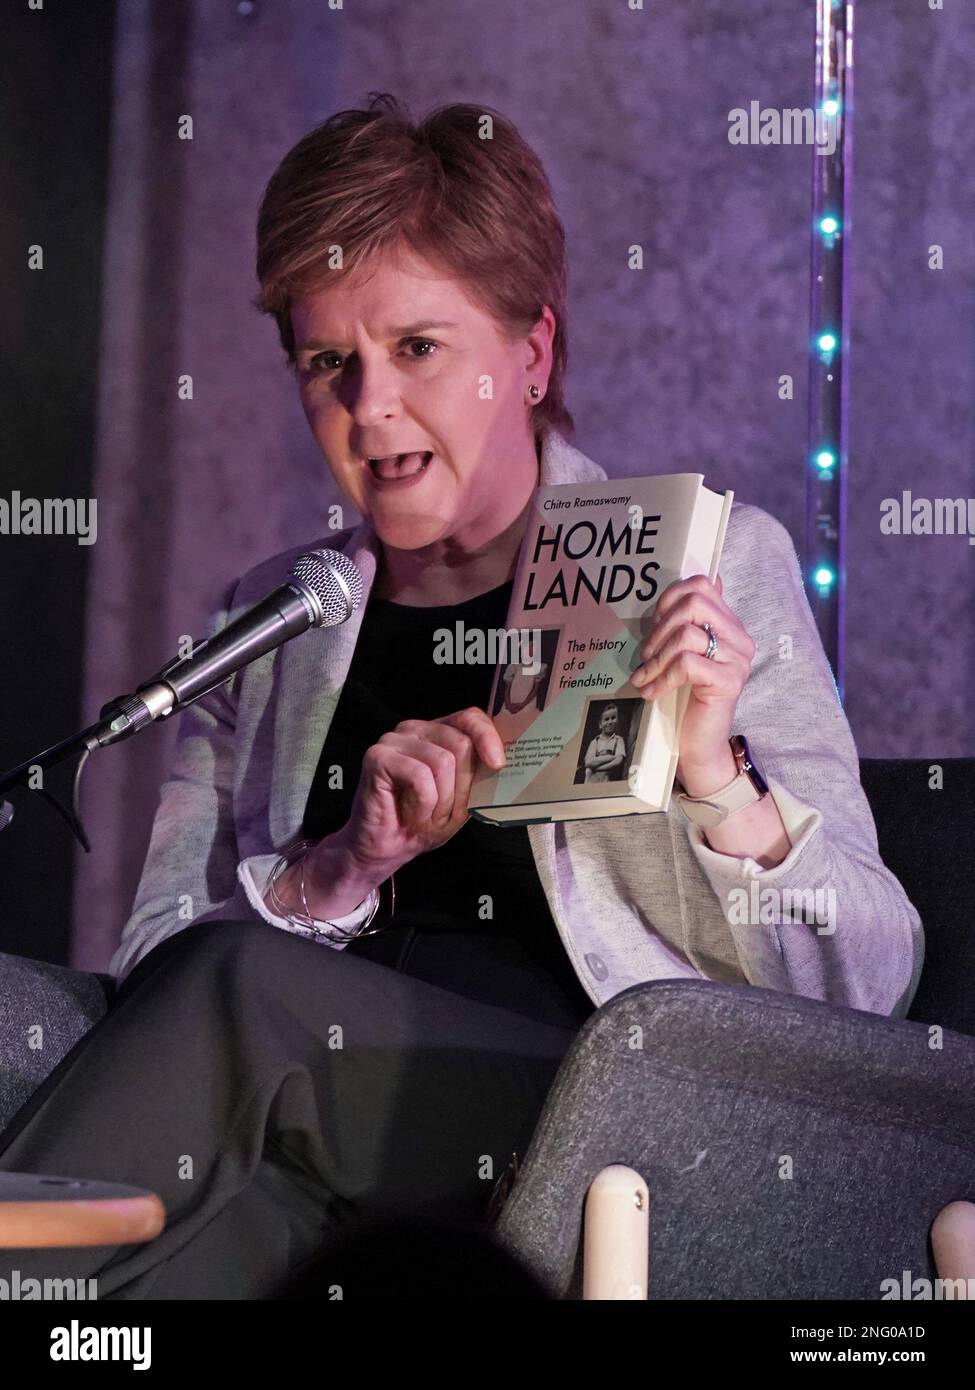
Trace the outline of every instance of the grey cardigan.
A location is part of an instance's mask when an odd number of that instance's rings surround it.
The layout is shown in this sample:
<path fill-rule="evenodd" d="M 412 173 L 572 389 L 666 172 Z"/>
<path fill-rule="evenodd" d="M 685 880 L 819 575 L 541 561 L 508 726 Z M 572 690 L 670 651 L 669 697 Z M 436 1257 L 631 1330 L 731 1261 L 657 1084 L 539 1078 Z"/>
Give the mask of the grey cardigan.
<path fill-rule="evenodd" d="M 875 826 L 860 780 L 857 753 L 805 594 L 795 548 L 783 525 L 756 506 L 733 503 L 720 570 L 724 597 L 758 647 L 734 722 L 761 762 L 793 847 L 785 859 L 771 869 L 712 850 L 675 805 L 665 813 L 531 826 L 528 832 L 536 867 L 562 942 L 582 985 L 597 1005 L 637 982 L 682 977 L 748 984 L 903 1018 L 917 987 L 923 956 L 921 920 L 903 889 L 879 858 Z M 133 910 L 109 969 L 119 981 L 159 942 L 202 921 L 270 918 L 259 896 L 280 850 L 299 837 L 310 784 L 350 663 L 380 553 L 380 543 L 369 521 L 310 543 L 347 552 L 362 573 L 366 594 L 357 612 L 342 627 L 311 630 L 258 660 L 181 715 L 173 766 L 164 785 Z M 231 585 L 209 629 L 216 630 L 281 583 L 305 545 L 259 563 Z M 541 483 L 605 480 L 606 473 L 552 429 L 542 438 Z M 322 940 L 310 940 L 308 949 L 341 949 Z"/>

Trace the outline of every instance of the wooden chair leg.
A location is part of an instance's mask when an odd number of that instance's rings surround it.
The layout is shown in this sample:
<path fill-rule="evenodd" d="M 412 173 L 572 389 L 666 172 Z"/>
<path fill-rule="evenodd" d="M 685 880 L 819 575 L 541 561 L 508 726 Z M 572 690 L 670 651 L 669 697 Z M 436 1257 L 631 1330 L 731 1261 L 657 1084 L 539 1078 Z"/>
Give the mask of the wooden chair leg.
<path fill-rule="evenodd" d="M 0 1172 L 0 1250 L 34 1247 L 84 1247 L 141 1243 L 154 1239 L 165 1228 L 166 1214 L 161 1198 L 149 1191 L 124 1185 L 77 1178 Z"/>
<path fill-rule="evenodd" d="M 615 1164 L 605 1167 L 594 1179 L 588 1191 L 585 1206 L 583 1245 L 583 1300 L 647 1300 L 648 1294 L 649 1244 L 649 1195 L 647 1186 L 640 1174 L 630 1167 Z"/>
<path fill-rule="evenodd" d="M 975 1289 L 975 1204 L 960 1200 L 951 1203 L 940 1212 L 931 1227 L 931 1240 L 938 1278 L 962 1281 L 964 1292 L 956 1293 L 955 1297 L 968 1298 Z"/>

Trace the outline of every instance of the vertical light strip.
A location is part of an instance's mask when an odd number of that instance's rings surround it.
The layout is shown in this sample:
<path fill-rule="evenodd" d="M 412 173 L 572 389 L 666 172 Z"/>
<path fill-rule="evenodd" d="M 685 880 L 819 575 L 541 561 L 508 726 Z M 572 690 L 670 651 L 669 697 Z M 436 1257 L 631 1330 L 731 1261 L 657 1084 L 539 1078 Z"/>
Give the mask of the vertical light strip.
<path fill-rule="evenodd" d="M 815 144 L 812 156 L 812 235 L 810 324 L 809 419 L 806 532 L 804 578 L 807 595 L 842 699 L 844 670 L 845 559 L 849 341 L 847 281 L 852 173 L 853 55 L 853 0 L 816 0 Z"/>

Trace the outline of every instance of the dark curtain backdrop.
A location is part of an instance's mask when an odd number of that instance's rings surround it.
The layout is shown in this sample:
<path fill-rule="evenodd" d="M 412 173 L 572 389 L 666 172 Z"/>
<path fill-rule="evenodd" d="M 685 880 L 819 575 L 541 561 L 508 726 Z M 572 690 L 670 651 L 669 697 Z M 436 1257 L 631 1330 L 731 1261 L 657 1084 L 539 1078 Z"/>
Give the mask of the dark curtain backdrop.
<path fill-rule="evenodd" d="M 102 264 L 112 100 L 114 4 L 100 1 L 83 5 L 50 4 L 42 11 L 31 11 L 19 0 L 0 9 L 0 478 L 0 494 L 9 502 L 15 490 L 26 498 L 88 498 L 96 495 L 95 430 L 101 332 Z M 74 536 L 0 534 L 0 768 L 6 770 L 78 730 L 83 716 L 82 684 L 86 649 L 86 587 L 98 545 L 80 546 Z M 0 880 L 3 886 L 0 949 L 54 961 L 66 961 L 71 940 L 74 839 L 53 808 L 34 793 L 16 803 L 14 820 L 0 835 Z M 70 803 L 71 767 L 49 772 L 47 788 Z M 27 269 L 29 247 L 41 247 L 44 268 Z"/>
<path fill-rule="evenodd" d="M 578 445 L 613 475 L 693 469 L 781 519 L 801 549 L 804 528 L 811 154 L 809 148 L 731 146 L 728 112 L 753 100 L 778 108 L 812 105 L 815 6 L 808 0 L 706 0 L 633 10 L 622 0 L 360 0 L 339 10 L 305 0 L 126 0 L 119 5 L 111 90 L 83 93 L 92 130 L 110 118 L 93 487 L 99 503 L 99 542 L 80 555 L 61 543 L 53 560 L 79 614 L 81 565 L 87 582 L 81 710 L 85 717 L 159 668 L 184 634 L 198 634 L 223 583 L 265 555 L 319 535 L 336 492 L 308 433 L 271 324 L 251 309 L 255 208 L 276 162 L 307 128 L 376 89 L 401 93 L 417 115 L 444 101 L 482 101 L 510 114 L 547 164 L 568 233 L 571 273 L 569 402 L 578 422 Z M 973 203 L 975 8 L 953 2 L 934 12 L 921 0 L 858 0 L 848 572 L 847 709 L 862 756 L 950 756 L 975 753 L 971 550 L 964 537 L 882 537 L 879 503 L 906 488 L 933 498 L 973 493 Z M 84 805 L 95 853 L 77 859 L 72 961 L 104 969 L 129 911 L 175 729 L 162 726 L 91 760 Z M 37 706 L 35 673 L 7 701 L 8 762 L 64 733 L 79 655 L 50 588 L 35 603 L 23 576 L 48 552 L 14 553 L 21 648 L 36 662 L 53 634 L 68 634 L 59 709 Z M 26 422 L 44 451 L 70 469 L 79 494 L 88 486 L 83 446 L 65 452 L 56 421 L 68 408 L 60 337 L 50 336 L 58 373 Z M 80 255 L 96 218 L 57 204 L 57 235 L 76 259 L 63 293 L 85 303 L 99 272 Z M 79 62 L 107 66 L 109 35 L 95 26 L 80 45 L 60 10 L 49 6 L 43 43 Z M 80 89 L 52 60 L 44 92 L 23 92 L 54 123 Z M 32 373 L 37 304 L 18 326 L 13 370 Z M 100 188 L 92 144 L 74 177 L 89 201 Z M 79 133 L 66 127 L 51 146 L 63 160 Z M 7 228 L 15 267 L 28 228 Z M 26 848 L 12 828 L 7 873 Z M 944 270 L 928 269 L 930 245 L 944 246 Z M 794 400 L 777 398 L 781 375 L 795 378 Z M 627 267 L 631 245 L 644 247 L 643 270 Z M 50 863 L 64 892 L 63 847 Z M 193 117 L 193 140 L 178 139 L 183 116 Z M 179 378 L 192 378 L 192 400 L 179 399 Z M 45 846 L 66 836 L 47 824 Z M 19 109 L 18 148 L 29 138 Z M 77 364 L 78 332 L 66 339 Z"/>

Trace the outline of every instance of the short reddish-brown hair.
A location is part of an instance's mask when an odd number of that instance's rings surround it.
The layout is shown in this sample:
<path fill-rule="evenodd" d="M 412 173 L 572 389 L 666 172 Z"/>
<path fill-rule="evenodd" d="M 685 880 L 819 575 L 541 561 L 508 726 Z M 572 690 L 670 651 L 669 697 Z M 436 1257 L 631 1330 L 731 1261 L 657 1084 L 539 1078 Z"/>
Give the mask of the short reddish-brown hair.
<path fill-rule="evenodd" d="M 386 93 L 370 93 L 368 109 L 342 110 L 304 136 L 284 158 L 266 187 L 257 223 L 257 276 L 261 287 L 254 306 L 275 318 L 289 365 L 296 364 L 290 310 L 292 300 L 338 282 L 371 257 L 402 242 L 464 284 L 465 291 L 493 317 L 501 332 L 512 339 L 526 336 L 548 304 L 556 320 L 552 369 L 544 397 L 532 410 L 536 437 L 550 424 L 572 438 L 575 424 L 564 402 L 564 377 L 567 359 L 565 237 L 543 165 L 510 122 L 493 108 L 462 103 L 437 108 L 417 125 L 396 97 Z M 329 266 L 330 248 L 342 248 L 342 269 Z"/>

